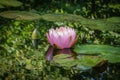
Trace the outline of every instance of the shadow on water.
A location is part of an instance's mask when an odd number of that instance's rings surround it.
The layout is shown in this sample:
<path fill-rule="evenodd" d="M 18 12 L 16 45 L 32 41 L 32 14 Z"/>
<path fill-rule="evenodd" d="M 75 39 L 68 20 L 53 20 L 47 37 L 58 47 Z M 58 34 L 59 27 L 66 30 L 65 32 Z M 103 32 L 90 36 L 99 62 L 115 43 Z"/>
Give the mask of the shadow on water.
<path fill-rule="evenodd" d="M 84 54 L 80 55 L 77 55 L 77 53 L 73 52 L 72 49 L 61 49 L 63 50 L 58 49 L 54 49 L 54 48 L 50 46 L 47 51 L 45 57 L 48 61 L 48 62 L 53 63 L 54 63 L 58 62 L 59 64 L 63 63 L 58 61 L 61 61 L 61 58 L 64 62 L 67 58 L 68 61 L 68 58 L 71 62 L 71 64 L 72 66 L 68 69 L 66 70 L 64 67 L 64 65 L 60 66 L 59 65 L 55 66 L 57 65 L 52 66 L 52 68 L 59 68 L 60 69 L 60 73 L 59 74 L 64 76 L 69 75 L 69 79 L 72 80 L 118 80 L 120 79 L 119 74 L 120 76 L 120 63 L 109 63 L 108 60 L 104 60 L 104 59 L 97 62 L 96 63 L 95 65 L 88 69 L 84 70 L 83 70 L 79 67 L 77 66 L 76 68 L 77 63 L 79 64 L 78 62 L 73 65 L 73 63 L 72 62 L 78 60 L 80 59 L 78 58 L 85 58 L 87 56 L 88 59 L 89 57 L 89 56 L 93 58 L 94 60 L 94 57 L 98 57 L 100 55 L 82 55 Z M 63 57 L 58 56 L 63 54 L 70 56 L 65 56 L 63 55 Z M 81 64 L 83 63 L 81 62 L 80 62 Z M 57 60 L 56 58 L 57 55 Z M 85 60 L 84 62 L 86 63 Z M 54 70 L 56 69 L 52 69 Z M 69 61 L 68 62 L 69 64 Z"/>

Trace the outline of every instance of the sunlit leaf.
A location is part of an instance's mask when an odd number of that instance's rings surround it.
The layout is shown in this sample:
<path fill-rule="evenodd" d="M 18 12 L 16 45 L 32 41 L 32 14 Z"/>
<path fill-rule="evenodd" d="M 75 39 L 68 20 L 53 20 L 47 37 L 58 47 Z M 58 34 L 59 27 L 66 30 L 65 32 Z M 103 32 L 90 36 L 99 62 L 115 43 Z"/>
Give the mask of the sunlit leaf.
<path fill-rule="evenodd" d="M 53 61 L 56 63 L 59 63 L 60 65 L 70 67 L 75 65 L 76 63 L 75 64 L 73 59 L 71 59 L 71 55 L 67 54 L 60 54 L 58 55 L 57 55 L 53 57 Z"/>
<path fill-rule="evenodd" d="M 97 64 L 103 60 L 103 58 L 99 56 L 94 56 L 84 55 L 80 55 L 77 57 L 79 57 L 77 61 L 76 59 L 77 63 L 76 61 L 77 65 L 77 68 L 80 68 L 81 70 L 85 70 L 89 69 L 93 67 Z"/>
<path fill-rule="evenodd" d="M 108 22 L 112 22 L 119 23 L 120 25 L 120 17 L 112 17 L 107 19 Z"/>
<path fill-rule="evenodd" d="M 81 54 L 94 54 L 107 53 L 120 53 L 120 48 L 119 47 L 115 47 L 107 45 L 79 45 L 75 47 L 74 50 L 76 53 Z"/>
<path fill-rule="evenodd" d="M 22 5 L 23 4 L 19 1 L 15 0 L 0 0 L 0 4 L 6 6 L 17 7 Z"/>
<path fill-rule="evenodd" d="M 83 20 L 87 20 L 81 16 L 74 15 L 70 14 L 45 14 L 41 16 L 43 17 L 42 18 L 49 21 L 78 21 L 76 22 L 80 21 L 81 22 Z"/>
<path fill-rule="evenodd" d="M 120 63 L 120 53 L 118 54 L 112 54 L 108 53 L 110 54 L 104 54 L 101 56 L 105 59 L 106 59 L 111 63 Z"/>
<path fill-rule="evenodd" d="M 83 55 L 79 55 L 77 59 L 74 59 L 74 60 L 70 58 L 70 55 L 64 54 L 59 54 L 61 55 L 56 55 L 53 59 L 55 63 L 57 63 L 62 66 L 64 67 L 68 67 L 68 68 L 76 66 L 74 67 L 81 70 L 86 70 L 91 68 L 104 59 L 99 56 L 93 56 Z"/>
<path fill-rule="evenodd" d="M 88 20 L 88 21 L 83 23 L 83 26 L 84 24 L 87 28 L 88 27 L 92 29 L 103 30 L 111 30 L 109 31 L 120 29 L 120 22 L 118 20 L 118 23 L 117 23 L 113 21 L 112 22 L 106 21 L 109 20 L 109 18 L 106 20 L 106 19 L 92 20 Z M 118 18 L 115 19 L 119 19 L 120 20 L 119 16 Z"/>
<path fill-rule="evenodd" d="M 78 15 L 66 14 L 45 14 L 41 16 L 43 17 L 42 18 L 49 21 L 56 21 L 54 22 L 59 21 L 63 21 L 74 22 L 78 22 L 82 24 L 84 26 L 92 29 L 103 30 L 108 30 L 112 31 L 117 30 L 117 31 L 120 30 L 120 17 L 115 17 L 106 19 L 102 19 L 96 20 L 87 19 L 79 15 L 78 17 Z"/>
<path fill-rule="evenodd" d="M 120 48 L 119 47 L 115 47 L 106 45 L 83 45 L 79 46 L 76 46 L 74 50 L 76 53 L 81 54 L 100 54 L 102 57 L 103 58 L 107 60 L 112 63 L 116 63 L 120 62 Z"/>
<path fill-rule="evenodd" d="M 31 20 L 40 19 L 40 15 L 38 14 L 25 11 L 4 11 L 6 12 L 2 12 L 1 11 L 0 16 L 7 18 L 19 20 Z"/>

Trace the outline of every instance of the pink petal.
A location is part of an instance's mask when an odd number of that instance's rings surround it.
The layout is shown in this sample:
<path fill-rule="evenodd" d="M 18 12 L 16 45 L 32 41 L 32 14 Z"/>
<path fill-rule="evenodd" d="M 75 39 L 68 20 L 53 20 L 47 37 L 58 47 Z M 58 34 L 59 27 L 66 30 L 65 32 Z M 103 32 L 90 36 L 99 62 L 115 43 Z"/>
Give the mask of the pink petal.
<path fill-rule="evenodd" d="M 53 46 L 53 40 L 52 42 L 51 38 L 48 33 L 46 33 L 47 37 L 48 40 L 51 45 Z"/>

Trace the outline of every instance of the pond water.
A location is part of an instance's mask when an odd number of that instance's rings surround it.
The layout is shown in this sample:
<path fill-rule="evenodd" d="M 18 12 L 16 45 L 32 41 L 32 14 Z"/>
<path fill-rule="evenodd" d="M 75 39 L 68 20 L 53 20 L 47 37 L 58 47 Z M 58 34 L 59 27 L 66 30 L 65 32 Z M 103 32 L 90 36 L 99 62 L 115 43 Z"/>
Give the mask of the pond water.
<path fill-rule="evenodd" d="M 119 66 L 120 68 L 120 63 L 110 63 L 109 60 L 104 59 L 98 54 L 80 54 L 76 53 L 71 49 L 61 49 L 63 50 L 57 49 L 52 48 L 54 47 L 49 47 L 49 49 L 47 51 L 45 56 L 48 61 L 51 64 L 55 64 L 52 67 L 53 72 L 56 68 L 59 68 L 60 70 L 59 74 L 57 75 L 67 76 L 70 78 L 64 80 L 68 80 L 71 79 L 69 80 L 119 80 L 120 78 L 120 70 Z M 54 67 L 55 69 L 53 69 Z"/>

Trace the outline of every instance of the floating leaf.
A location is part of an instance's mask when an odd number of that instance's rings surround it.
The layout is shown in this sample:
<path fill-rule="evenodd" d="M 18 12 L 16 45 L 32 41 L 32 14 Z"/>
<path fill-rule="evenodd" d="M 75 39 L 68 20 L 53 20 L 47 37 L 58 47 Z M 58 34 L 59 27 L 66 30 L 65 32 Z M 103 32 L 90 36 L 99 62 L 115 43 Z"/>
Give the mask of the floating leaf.
<path fill-rule="evenodd" d="M 108 22 L 113 22 L 111 23 L 115 22 L 113 23 L 119 23 L 120 25 L 120 17 L 112 17 L 107 19 Z"/>
<path fill-rule="evenodd" d="M 102 57 L 103 58 L 106 60 L 107 60 L 111 63 L 116 63 L 120 62 L 120 48 L 119 47 L 115 47 L 106 45 L 82 45 L 80 46 L 76 46 L 74 49 L 75 52 L 79 54 L 100 54 Z"/>
<path fill-rule="evenodd" d="M 17 7 L 22 5 L 23 4 L 19 1 L 15 0 L 0 0 L 0 4 L 6 6 Z"/>
<path fill-rule="evenodd" d="M 106 45 L 79 45 L 75 47 L 74 50 L 76 53 L 81 54 L 94 54 L 107 53 L 120 53 L 120 48 L 119 47 L 115 47 Z"/>
<path fill-rule="evenodd" d="M 72 59 L 68 58 L 70 57 L 70 55 L 64 54 L 59 54 L 61 55 L 56 55 L 53 59 L 54 62 L 60 64 L 62 66 L 70 68 L 70 67 L 74 67 L 75 65 L 75 68 L 83 70 L 86 70 L 91 68 L 104 59 L 99 56 L 93 56 L 83 55 L 79 55 L 77 59 Z"/>
<path fill-rule="evenodd" d="M 75 65 L 76 63 L 75 64 L 73 57 L 71 60 L 71 55 L 67 54 L 60 54 L 55 56 L 54 55 L 53 60 L 55 63 L 59 63 L 60 65 L 70 67 Z"/>
<path fill-rule="evenodd" d="M 106 19 L 102 19 L 96 20 L 87 19 L 79 15 L 65 14 L 45 14 L 41 16 L 43 17 L 42 18 L 49 21 L 56 21 L 54 22 L 59 21 L 57 22 L 62 21 L 77 22 L 81 23 L 83 26 L 93 29 L 102 30 L 108 30 L 112 31 L 116 30 L 119 31 L 120 29 L 120 17 L 115 17 Z"/>
<path fill-rule="evenodd" d="M 87 20 L 81 16 L 74 15 L 70 14 L 46 14 L 42 15 L 42 18 L 49 21 L 78 21 Z"/>
<path fill-rule="evenodd" d="M 91 68 L 98 64 L 99 62 L 103 61 L 103 58 L 99 56 L 95 56 L 85 55 L 80 55 L 77 57 L 79 57 L 77 61 L 76 59 L 77 63 L 76 61 L 77 65 L 77 67 L 81 69 L 82 70 L 86 70 Z"/>
<path fill-rule="evenodd" d="M 19 20 L 29 20 L 40 19 L 40 15 L 35 13 L 28 12 L 24 11 L 4 11 L 6 12 L 2 12 L 1 11 L 0 16 L 7 18 Z"/>
<path fill-rule="evenodd" d="M 108 53 L 110 54 L 102 54 L 102 56 L 105 60 L 106 59 L 111 63 L 119 63 L 120 61 L 120 53 L 118 54 L 112 54 Z"/>
<path fill-rule="evenodd" d="M 108 30 L 113 31 L 118 29 L 119 31 L 120 29 L 120 18 L 119 17 L 115 19 L 118 20 L 117 23 L 115 21 L 109 22 L 108 19 L 109 21 L 109 17 L 106 21 L 106 19 L 92 20 L 88 20 L 88 21 L 83 23 L 83 26 L 84 24 L 87 28 L 88 27 L 92 29 L 103 30 Z"/>

